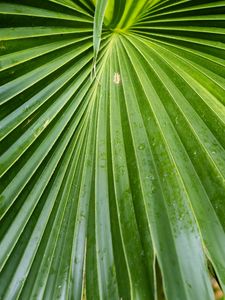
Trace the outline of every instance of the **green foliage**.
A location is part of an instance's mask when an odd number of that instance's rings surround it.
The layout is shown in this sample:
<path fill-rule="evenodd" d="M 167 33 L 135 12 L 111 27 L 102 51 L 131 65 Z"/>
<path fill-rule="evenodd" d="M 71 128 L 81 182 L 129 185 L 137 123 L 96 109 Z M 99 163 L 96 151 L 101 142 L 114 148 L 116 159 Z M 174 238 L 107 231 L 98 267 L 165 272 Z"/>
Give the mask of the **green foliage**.
<path fill-rule="evenodd" d="M 0 174 L 1 178 L 0 193 L 0 300 L 21 299 L 102 299 L 145 300 L 161 298 L 162 290 L 167 300 L 214 300 L 210 271 L 217 277 L 222 289 L 225 290 L 225 52 L 225 1 L 189 0 L 163 0 L 159 1 L 135 0 L 44 0 L 9 0 L 0 2 L 0 137 L 1 143 Z"/>

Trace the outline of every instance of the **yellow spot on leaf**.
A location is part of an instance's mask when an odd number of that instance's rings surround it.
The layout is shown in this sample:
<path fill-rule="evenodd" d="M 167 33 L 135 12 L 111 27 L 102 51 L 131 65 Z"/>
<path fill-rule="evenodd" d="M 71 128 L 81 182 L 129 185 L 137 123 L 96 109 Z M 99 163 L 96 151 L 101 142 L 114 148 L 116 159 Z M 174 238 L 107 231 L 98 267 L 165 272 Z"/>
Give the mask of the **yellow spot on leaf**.
<path fill-rule="evenodd" d="M 117 72 L 115 72 L 114 75 L 113 82 L 116 84 L 120 84 L 121 82 L 121 77 L 119 73 Z"/>

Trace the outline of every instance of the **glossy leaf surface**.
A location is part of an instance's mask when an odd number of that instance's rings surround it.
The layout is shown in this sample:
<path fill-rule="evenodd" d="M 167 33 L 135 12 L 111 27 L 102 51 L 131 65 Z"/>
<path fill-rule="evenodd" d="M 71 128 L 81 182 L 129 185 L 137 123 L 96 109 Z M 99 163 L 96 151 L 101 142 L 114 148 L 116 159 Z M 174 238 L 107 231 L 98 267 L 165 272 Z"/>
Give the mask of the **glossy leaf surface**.
<path fill-rule="evenodd" d="M 11 0 L 0 2 L 0 137 L 1 143 L 0 174 L 1 178 L 0 193 L 0 299 L 124 299 L 160 299 L 160 287 L 162 283 L 165 298 L 169 300 L 214 300 L 209 269 L 213 269 L 223 290 L 225 290 L 225 38 L 225 1 L 164 0 L 158 1 L 81 0 L 27 1 Z"/>

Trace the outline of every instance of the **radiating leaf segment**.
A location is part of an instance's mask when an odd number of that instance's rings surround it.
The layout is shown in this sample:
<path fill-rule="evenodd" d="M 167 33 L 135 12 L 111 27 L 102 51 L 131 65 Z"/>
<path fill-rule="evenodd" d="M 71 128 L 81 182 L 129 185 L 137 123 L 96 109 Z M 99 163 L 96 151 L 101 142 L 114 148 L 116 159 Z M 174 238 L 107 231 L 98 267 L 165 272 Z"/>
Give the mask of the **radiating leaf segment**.
<path fill-rule="evenodd" d="M 225 211 L 224 207 L 225 187 L 225 1 L 163 0 L 159 1 L 89 0 L 10 1 L 0 2 L 0 137 L 1 143 L 0 174 L 1 178 L 0 193 L 0 299 L 83 299 L 147 299 L 161 299 L 162 289 L 167 300 L 214 300 L 209 271 L 216 274 L 221 287 L 225 291 Z M 94 62 L 96 76 L 91 76 Z"/>

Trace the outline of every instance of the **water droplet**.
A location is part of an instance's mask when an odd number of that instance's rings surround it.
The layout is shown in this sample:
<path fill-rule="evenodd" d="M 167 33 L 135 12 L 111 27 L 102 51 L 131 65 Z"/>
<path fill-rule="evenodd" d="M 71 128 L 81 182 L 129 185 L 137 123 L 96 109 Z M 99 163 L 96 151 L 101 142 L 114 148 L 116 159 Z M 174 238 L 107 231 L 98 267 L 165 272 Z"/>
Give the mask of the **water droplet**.
<path fill-rule="evenodd" d="M 144 145 L 143 143 L 139 145 L 138 148 L 140 150 L 146 149 L 145 148 L 145 143 Z"/>

